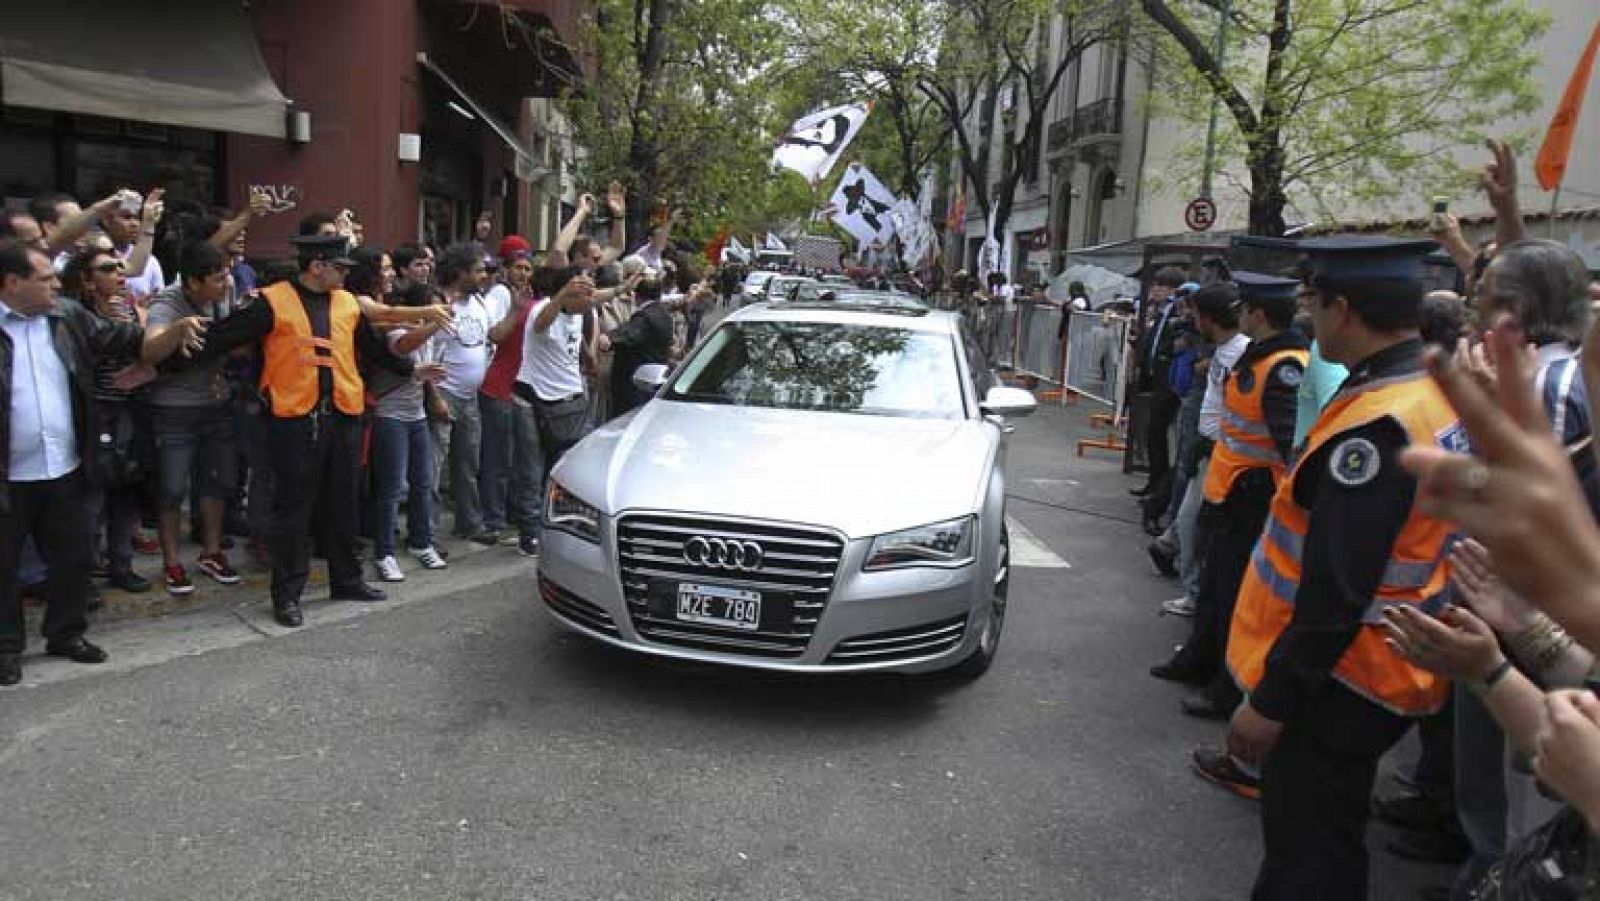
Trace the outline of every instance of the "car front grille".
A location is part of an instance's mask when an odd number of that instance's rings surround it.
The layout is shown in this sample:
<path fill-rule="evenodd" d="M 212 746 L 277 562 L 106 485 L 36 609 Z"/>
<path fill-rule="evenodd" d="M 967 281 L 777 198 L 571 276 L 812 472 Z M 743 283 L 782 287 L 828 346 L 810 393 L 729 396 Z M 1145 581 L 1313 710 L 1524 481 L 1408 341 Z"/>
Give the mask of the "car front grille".
<path fill-rule="evenodd" d="M 539 591 L 545 603 L 556 613 L 566 620 L 599 632 L 615 636 L 621 634 L 612 617 L 601 608 L 579 597 L 540 574 L 538 578 Z"/>
<path fill-rule="evenodd" d="M 836 665 L 891 662 L 937 655 L 947 652 L 959 646 L 965 634 L 966 616 L 961 616 L 915 627 L 866 635 L 840 642 L 824 663 Z"/>
<path fill-rule="evenodd" d="M 619 567 L 631 622 L 641 638 L 662 644 L 775 658 L 793 658 L 802 654 L 810 641 L 829 598 L 845 544 L 837 534 L 814 528 L 715 518 L 632 514 L 618 520 Z M 751 630 L 679 621 L 674 613 L 679 583 L 701 583 L 760 592 L 763 604 L 759 629 Z M 695 537 L 760 544 L 763 561 L 751 571 L 737 571 L 691 563 L 684 556 L 685 545 Z"/>

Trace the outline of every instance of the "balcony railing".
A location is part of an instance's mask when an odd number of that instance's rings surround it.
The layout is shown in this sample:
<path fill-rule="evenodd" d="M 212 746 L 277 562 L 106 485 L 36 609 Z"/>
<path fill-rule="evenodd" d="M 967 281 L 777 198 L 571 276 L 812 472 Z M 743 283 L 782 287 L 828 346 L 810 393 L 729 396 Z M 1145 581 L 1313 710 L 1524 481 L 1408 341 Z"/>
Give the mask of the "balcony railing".
<path fill-rule="evenodd" d="M 1121 99 L 1112 97 L 1099 100 L 1079 107 L 1072 116 L 1058 120 L 1050 125 L 1047 134 L 1047 144 L 1049 152 L 1056 153 L 1089 138 L 1120 135 L 1122 124 Z"/>

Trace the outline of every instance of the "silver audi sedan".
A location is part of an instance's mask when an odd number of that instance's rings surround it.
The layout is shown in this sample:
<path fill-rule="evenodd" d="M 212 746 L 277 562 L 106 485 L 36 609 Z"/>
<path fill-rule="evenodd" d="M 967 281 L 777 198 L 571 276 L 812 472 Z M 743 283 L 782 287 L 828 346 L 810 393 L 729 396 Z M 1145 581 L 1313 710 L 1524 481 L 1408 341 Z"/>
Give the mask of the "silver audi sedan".
<path fill-rule="evenodd" d="M 1005 418 L 1031 414 L 1035 399 L 1026 391 L 1000 386 L 956 315 L 886 295 L 852 302 L 780 303 L 743 308 L 722 322 L 669 377 L 665 367 L 641 367 L 634 380 L 656 396 L 641 408 L 593 432 L 563 458 L 547 484 L 537 581 L 544 606 L 560 623 L 597 641 L 656 656 L 774 670 L 811 673 L 876 670 L 977 676 L 986 670 L 997 652 L 1008 601 L 1009 541 L 1005 523 Z"/>

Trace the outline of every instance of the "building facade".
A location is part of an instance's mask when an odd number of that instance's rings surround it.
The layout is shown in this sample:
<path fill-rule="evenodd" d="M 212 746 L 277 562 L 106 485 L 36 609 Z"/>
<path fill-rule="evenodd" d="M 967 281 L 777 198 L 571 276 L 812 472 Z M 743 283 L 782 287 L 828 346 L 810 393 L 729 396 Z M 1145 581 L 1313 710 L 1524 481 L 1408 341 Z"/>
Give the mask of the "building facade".
<path fill-rule="evenodd" d="M 1199 237 L 1189 231 L 1184 214 L 1188 203 L 1201 195 L 1201 175 L 1186 144 L 1205 138 L 1196 125 L 1151 114 L 1147 99 L 1158 62 L 1153 54 L 1119 43 L 1093 46 L 1071 66 L 1050 104 L 1037 171 L 1019 184 L 1014 211 L 1004 237 L 1006 271 L 1013 280 L 1030 283 L 1063 270 L 1072 252 L 1122 242 Z M 1558 204 L 1563 215 L 1547 216 L 1556 198 L 1537 185 L 1530 158 L 1520 169 L 1519 188 L 1526 214 L 1539 217 L 1535 232 L 1570 244 L 1600 270 L 1600 226 L 1591 211 L 1600 207 L 1600 156 L 1585 150 L 1600 146 L 1600 87 L 1590 90 Z M 1552 16 L 1552 25 L 1537 47 L 1538 62 L 1533 74 L 1543 104 L 1535 114 L 1505 123 L 1498 133 L 1543 135 L 1600 13 L 1588 0 L 1529 0 Z M 1319 231 L 1359 229 L 1416 230 L 1433 195 L 1452 195 L 1450 208 L 1464 219 L 1469 234 L 1493 232 L 1486 202 L 1480 193 L 1419 184 L 1401 187 L 1385 209 L 1356 205 L 1330 213 L 1289 207 L 1289 224 Z M 1248 221 L 1248 180 L 1238 160 L 1220 160 L 1211 195 L 1218 213 L 1210 234 L 1219 239 L 1245 231 Z M 985 211 L 970 207 L 958 241 L 950 235 L 945 252 L 961 263 L 951 268 L 975 268 L 986 228 Z M 984 137 L 995 142 L 1005 134 L 1005 109 L 995 109 Z M 1061 58 L 1062 22 L 1051 22 L 1049 47 L 1053 59 Z M 1462 162 L 1475 166 L 1487 155 L 1474 148 L 1462 148 Z M 991 183 L 998 179 L 999 150 L 992 147 Z"/>
<path fill-rule="evenodd" d="M 252 252 L 280 254 L 303 212 L 353 210 L 369 240 L 386 246 L 420 238 L 442 242 L 468 237 L 480 212 L 494 217 L 496 235 L 520 230 L 536 241 L 553 235 L 573 149 L 550 99 L 582 72 L 573 51 L 583 9 L 577 0 L 224 0 L 64 0 L 12 9 L 0 48 L 0 193 L 12 205 L 46 190 L 65 190 L 87 203 L 121 187 L 166 189 L 168 201 L 237 209 L 246 205 L 252 189 L 268 191 L 281 211 L 252 227 Z"/>

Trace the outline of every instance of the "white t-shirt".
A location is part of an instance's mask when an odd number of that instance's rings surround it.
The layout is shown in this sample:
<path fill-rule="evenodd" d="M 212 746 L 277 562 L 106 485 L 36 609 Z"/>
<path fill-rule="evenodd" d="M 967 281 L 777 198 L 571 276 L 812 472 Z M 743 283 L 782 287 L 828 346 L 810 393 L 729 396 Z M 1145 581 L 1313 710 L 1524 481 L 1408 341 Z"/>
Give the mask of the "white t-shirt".
<path fill-rule="evenodd" d="M 1207 373 L 1207 386 L 1203 397 L 1199 420 L 1199 432 L 1204 437 L 1215 440 L 1220 436 L 1220 422 L 1225 406 L 1225 393 L 1226 379 L 1250 343 L 1250 339 L 1242 333 L 1237 333 L 1234 337 L 1215 349 Z"/>
<path fill-rule="evenodd" d="M 142 301 L 166 287 L 165 277 L 160 262 L 153 253 L 148 257 L 144 272 L 136 276 L 131 273 L 127 274 L 126 285 L 128 296 L 137 303 L 142 303 Z M 134 252 L 134 245 L 129 245 L 126 249 L 117 251 L 118 257 L 125 260 Z"/>
<path fill-rule="evenodd" d="M 553 301 L 546 299 L 535 302 L 529 312 L 528 326 L 525 330 L 523 356 L 516 381 L 529 385 L 541 400 L 556 401 L 583 394 L 584 386 L 580 365 L 584 315 L 558 313 L 547 328 L 541 332 L 534 327 L 542 307 Z"/>
<path fill-rule="evenodd" d="M 481 295 L 471 294 L 452 305 L 454 334 L 441 331 L 436 337 L 440 347 L 439 361 L 445 367 L 445 375 L 440 387 L 458 398 L 469 399 L 475 396 L 485 377 L 489 363 L 490 351 L 489 338 L 490 314 Z"/>
<path fill-rule="evenodd" d="M 498 325 L 510 312 L 512 305 L 512 296 L 508 286 L 502 283 L 497 283 L 491 287 L 483 297 L 483 302 L 489 314 L 489 319 L 491 326 Z"/>

